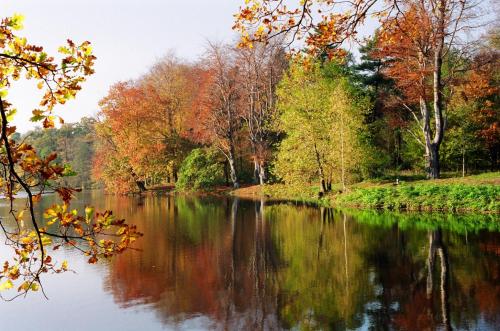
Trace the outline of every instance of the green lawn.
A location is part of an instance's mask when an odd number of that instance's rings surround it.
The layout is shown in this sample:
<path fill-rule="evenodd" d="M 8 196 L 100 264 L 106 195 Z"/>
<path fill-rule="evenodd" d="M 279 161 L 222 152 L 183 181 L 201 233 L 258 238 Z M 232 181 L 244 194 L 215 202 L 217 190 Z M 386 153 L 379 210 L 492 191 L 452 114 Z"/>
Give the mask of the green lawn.
<path fill-rule="evenodd" d="M 335 187 L 332 193 L 326 197 L 319 199 L 318 194 L 318 186 L 308 186 L 294 187 L 281 184 L 266 185 L 261 192 L 268 198 L 273 199 L 319 203 L 325 205 L 376 209 L 399 210 L 434 210 L 461 211 L 500 212 L 500 171 L 471 176 L 446 178 L 432 181 L 420 179 L 406 181 L 401 179 L 398 186 L 394 180 L 383 179 L 367 181 L 350 185 L 347 192 L 339 193 L 339 188 Z"/>

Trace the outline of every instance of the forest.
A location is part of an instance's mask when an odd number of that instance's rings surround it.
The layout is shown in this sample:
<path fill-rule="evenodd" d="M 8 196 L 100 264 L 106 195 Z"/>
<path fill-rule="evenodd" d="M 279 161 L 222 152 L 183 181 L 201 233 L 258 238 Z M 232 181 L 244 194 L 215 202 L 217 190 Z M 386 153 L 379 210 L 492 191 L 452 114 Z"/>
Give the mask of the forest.
<path fill-rule="evenodd" d="M 62 125 L 59 129 L 35 130 L 24 135 L 43 156 L 48 151 L 58 151 L 58 160 L 71 165 L 73 176 L 63 178 L 71 185 L 86 188 L 104 187 L 108 192 L 122 194 L 145 191 L 149 188 L 172 186 L 181 191 L 209 190 L 222 186 L 237 188 L 254 184 L 282 184 L 292 187 L 308 187 L 322 195 L 336 189 L 344 192 L 350 184 L 376 179 L 434 178 L 461 176 L 499 169 L 500 132 L 499 122 L 499 73 L 500 29 L 492 27 L 475 40 L 464 43 L 456 43 L 447 39 L 442 52 L 439 100 L 435 99 L 433 38 L 434 28 L 427 20 L 429 13 L 415 5 L 408 5 L 403 19 L 387 19 L 372 37 L 363 40 L 357 55 L 335 47 L 335 54 L 342 51 L 343 57 L 332 55 L 329 49 L 314 53 L 299 52 L 291 56 L 283 39 L 276 38 L 268 42 L 254 41 L 250 48 L 236 44 L 208 43 L 204 55 L 197 61 L 187 61 L 170 53 L 151 66 L 144 76 L 114 84 L 100 103 L 100 109 L 95 118 L 83 118 L 80 123 Z"/>

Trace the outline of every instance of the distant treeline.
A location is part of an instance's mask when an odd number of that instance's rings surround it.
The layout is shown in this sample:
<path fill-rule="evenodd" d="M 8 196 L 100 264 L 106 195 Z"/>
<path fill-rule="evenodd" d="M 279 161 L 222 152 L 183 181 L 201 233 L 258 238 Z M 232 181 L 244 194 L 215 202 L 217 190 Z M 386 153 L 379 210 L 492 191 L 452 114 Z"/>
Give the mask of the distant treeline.
<path fill-rule="evenodd" d="M 94 128 L 95 122 L 94 118 L 84 117 L 77 123 L 70 123 L 64 124 L 59 128 L 45 129 L 37 128 L 28 132 L 19 138 L 32 145 L 42 158 L 48 157 L 50 153 L 57 153 L 57 157 L 56 161 L 67 166 L 66 176 L 62 179 L 66 185 L 77 188 L 89 189 L 98 185 L 92 176 L 92 163 L 94 155 L 95 136 L 95 132 Z"/>

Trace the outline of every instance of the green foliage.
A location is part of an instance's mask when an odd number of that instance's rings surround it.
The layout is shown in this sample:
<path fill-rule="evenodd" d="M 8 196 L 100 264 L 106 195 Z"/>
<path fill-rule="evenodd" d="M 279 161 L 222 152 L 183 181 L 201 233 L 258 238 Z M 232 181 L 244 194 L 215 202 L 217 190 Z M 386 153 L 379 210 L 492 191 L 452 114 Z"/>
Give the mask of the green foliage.
<path fill-rule="evenodd" d="M 57 152 L 57 157 L 56 162 L 63 164 L 65 168 L 63 182 L 67 185 L 80 188 L 91 188 L 94 184 L 92 178 L 92 162 L 94 151 L 94 119 L 88 118 L 82 118 L 80 122 L 63 124 L 60 128 L 43 129 L 38 128 L 27 133 L 24 137 L 25 141 L 31 144 L 39 153 L 41 157 L 48 157 L 52 152 Z"/>
<path fill-rule="evenodd" d="M 224 183 L 224 179 L 223 168 L 220 162 L 217 154 L 214 150 L 199 148 L 192 150 L 182 163 L 179 172 L 178 180 L 175 187 L 180 190 L 206 190 L 222 184 Z"/>
<path fill-rule="evenodd" d="M 421 210 L 446 210 L 493 211 L 500 212 L 500 202 L 498 198 L 500 195 L 500 187 L 496 185 L 480 184 L 482 185 L 456 184 L 443 184 L 441 185 L 428 183 L 408 184 L 403 183 L 401 185 L 389 187 L 388 186 L 356 189 L 349 193 L 336 197 L 335 203 L 342 205 L 384 209 Z"/>
<path fill-rule="evenodd" d="M 499 140 L 498 121 L 500 100 L 497 88 L 492 88 L 486 84 L 486 79 L 479 74 L 469 78 L 473 83 L 464 86 L 452 96 L 448 112 L 447 135 L 441 150 L 441 158 L 446 169 L 455 170 L 462 169 L 466 172 L 470 169 L 487 169 L 495 165 L 500 144 Z M 499 80 L 490 82 L 491 86 L 498 86 Z M 474 89 L 480 90 L 483 95 L 479 93 L 473 94 Z"/>
<path fill-rule="evenodd" d="M 383 123 L 377 122 L 367 126 L 367 130 L 365 130 L 359 134 L 360 145 L 363 146 L 363 156 L 360 162 L 360 180 L 363 179 L 378 178 L 382 176 L 386 173 L 387 169 L 390 164 L 391 160 L 389 153 L 387 153 L 378 145 L 375 142 L 376 137 L 372 136 L 373 129 Z"/>
<path fill-rule="evenodd" d="M 373 52 L 376 48 L 378 36 L 378 31 L 373 37 L 366 40 L 365 44 L 360 47 L 360 62 L 352 66 L 353 76 L 353 80 L 365 90 L 371 101 L 370 106 L 364 117 L 364 123 L 367 128 L 362 137 L 366 152 L 364 156 L 361 168 L 363 179 L 381 177 L 388 167 L 400 167 L 401 156 L 399 152 L 400 148 L 400 130 L 390 122 L 386 107 L 387 97 L 395 93 L 394 81 L 383 74 L 384 62 L 380 59 L 373 56 Z"/>
<path fill-rule="evenodd" d="M 298 61 L 293 63 L 288 74 L 281 83 L 277 92 L 279 100 L 278 105 L 280 113 L 277 126 L 286 136 L 279 146 L 274 167 L 276 175 L 286 183 L 294 185 L 308 183 L 322 179 L 329 184 L 336 182 L 341 182 L 353 176 L 358 170 L 363 154 L 360 137 L 363 130 L 363 113 L 368 109 L 369 101 L 349 81 L 340 65 L 332 62 L 322 65 L 315 63 L 307 65 Z"/>

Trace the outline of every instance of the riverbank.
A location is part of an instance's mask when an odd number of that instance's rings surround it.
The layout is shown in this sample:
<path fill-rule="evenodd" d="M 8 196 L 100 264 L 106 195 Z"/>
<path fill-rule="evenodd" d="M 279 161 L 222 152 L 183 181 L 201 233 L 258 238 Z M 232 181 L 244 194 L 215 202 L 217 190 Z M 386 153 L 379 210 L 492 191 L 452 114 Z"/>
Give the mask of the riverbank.
<path fill-rule="evenodd" d="M 318 197 L 318 187 L 314 186 L 292 187 L 281 184 L 266 185 L 262 187 L 252 186 L 230 191 L 231 195 L 243 198 L 275 200 L 282 200 L 311 203 L 326 206 L 333 206 L 366 209 L 400 210 L 415 211 L 438 211 L 500 213 L 500 172 L 496 172 L 458 178 L 449 178 L 430 181 L 425 180 L 407 181 L 401 181 L 397 184 L 393 181 L 383 180 L 362 182 L 349 186 L 346 192 L 341 192 L 340 187 L 335 187 L 331 193 L 322 198 Z"/>

